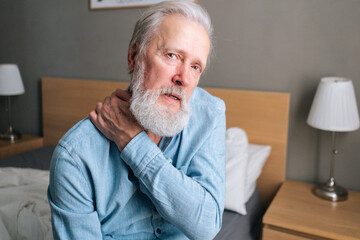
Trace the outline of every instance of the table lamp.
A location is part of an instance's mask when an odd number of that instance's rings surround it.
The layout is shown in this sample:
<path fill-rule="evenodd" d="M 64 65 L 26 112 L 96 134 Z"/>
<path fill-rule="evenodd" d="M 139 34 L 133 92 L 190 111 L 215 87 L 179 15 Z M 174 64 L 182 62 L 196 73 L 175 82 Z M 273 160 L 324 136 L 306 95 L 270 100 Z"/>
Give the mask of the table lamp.
<path fill-rule="evenodd" d="M 23 94 L 25 92 L 22 80 L 18 66 L 15 64 L 0 64 L 0 96 L 7 96 L 7 102 L 8 122 L 9 126 L 7 131 L 1 134 L 0 137 L 2 139 L 9 140 L 12 142 L 21 137 L 21 134 L 13 129 L 11 121 L 11 104 L 10 100 L 11 96 Z"/>
<path fill-rule="evenodd" d="M 348 196 L 347 190 L 335 183 L 334 170 L 335 158 L 338 152 L 336 145 L 336 132 L 346 132 L 353 131 L 359 128 L 359 114 L 352 80 L 339 77 L 326 77 L 321 79 L 314 98 L 308 118 L 307 123 L 311 126 L 318 129 L 332 132 L 332 149 L 330 167 L 330 177 L 327 183 L 316 185 L 314 189 L 314 194 L 320 198 L 336 202 L 346 200 Z"/>

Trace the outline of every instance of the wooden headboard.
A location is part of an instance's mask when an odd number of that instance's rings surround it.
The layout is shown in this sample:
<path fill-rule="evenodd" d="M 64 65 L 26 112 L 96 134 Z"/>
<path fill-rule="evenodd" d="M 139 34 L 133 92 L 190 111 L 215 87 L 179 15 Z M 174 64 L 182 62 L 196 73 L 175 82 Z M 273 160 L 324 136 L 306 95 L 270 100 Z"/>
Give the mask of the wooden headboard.
<path fill-rule="evenodd" d="M 265 165 L 257 183 L 264 208 L 268 206 L 285 177 L 288 123 L 290 95 L 286 93 L 251 91 L 210 88 L 204 88 L 210 93 L 224 100 L 226 104 L 226 108 L 227 128 L 238 126 L 245 130 L 251 143 L 271 145 L 272 148 L 271 153 Z M 59 140 L 67 130 L 68 130 L 77 122 L 88 115 L 91 110 L 95 108 L 96 103 L 103 100 L 105 96 L 109 95 L 117 88 L 125 89 L 129 83 L 105 81 L 44 77 L 42 80 L 42 102 L 44 145 L 56 145 Z"/>

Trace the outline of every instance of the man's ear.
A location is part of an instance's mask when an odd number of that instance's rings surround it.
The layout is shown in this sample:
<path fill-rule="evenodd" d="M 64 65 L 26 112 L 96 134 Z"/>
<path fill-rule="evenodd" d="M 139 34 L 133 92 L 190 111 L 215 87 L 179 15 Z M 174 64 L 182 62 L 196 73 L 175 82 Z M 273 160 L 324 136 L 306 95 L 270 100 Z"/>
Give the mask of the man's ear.
<path fill-rule="evenodd" d="M 135 66 L 135 60 L 137 56 L 139 47 L 139 44 L 136 42 L 130 49 L 129 47 L 128 54 L 128 63 L 129 71 L 131 74 L 134 70 Z"/>

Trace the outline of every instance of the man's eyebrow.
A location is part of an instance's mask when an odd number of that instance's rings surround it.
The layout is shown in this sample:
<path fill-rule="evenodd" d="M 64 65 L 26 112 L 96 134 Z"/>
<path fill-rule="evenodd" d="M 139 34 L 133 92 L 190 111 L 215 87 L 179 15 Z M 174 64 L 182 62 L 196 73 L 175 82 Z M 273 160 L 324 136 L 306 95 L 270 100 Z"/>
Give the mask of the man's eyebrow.
<path fill-rule="evenodd" d="M 165 52 L 178 52 L 182 54 L 184 54 L 184 51 L 180 49 L 176 48 L 171 48 L 164 46 L 162 46 L 159 48 Z"/>
<path fill-rule="evenodd" d="M 178 48 L 170 48 L 165 46 L 162 46 L 158 48 L 160 49 L 164 52 L 173 52 L 180 53 L 182 55 L 186 55 L 186 52 Z M 195 57 L 194 62 L 195 62 L 201 66 L 203 69 L 206 65 L 206 63 L 203 63 L 200 59 L 196 58 Z"/>

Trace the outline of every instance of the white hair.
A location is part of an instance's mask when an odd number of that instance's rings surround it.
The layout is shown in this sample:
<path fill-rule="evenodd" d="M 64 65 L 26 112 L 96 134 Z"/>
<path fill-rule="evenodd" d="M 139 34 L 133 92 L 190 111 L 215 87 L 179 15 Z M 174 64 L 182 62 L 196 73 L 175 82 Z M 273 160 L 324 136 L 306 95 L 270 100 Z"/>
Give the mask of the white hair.
<path fill-rule="evenodd" d="M 153 6 L 149 8 L 142 14 L 140 18 L 137 22 L 135 26 L 133 34 L 129 46 L 129 51 L 135 47 L 138 43 L 138 57 L 145 57 L 146 53 L 146 49 L 148 45 L 153 38 L 156 34 L 163 19 L 167 16 L 174 14 L 178 14 L 183 16 L 189 19 L 197 22 L 203 26 L 207 32 L 208 36 L 210 40 L 210 53 L 213 46 L 212 39 L 213 33 L 213 29 L 209 15 L 206 10 L 199 5 L 192 2 L 186 1 L 164 1 Z"/>

